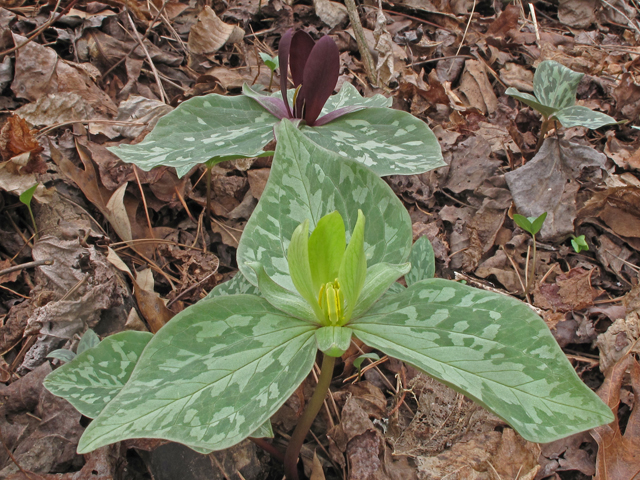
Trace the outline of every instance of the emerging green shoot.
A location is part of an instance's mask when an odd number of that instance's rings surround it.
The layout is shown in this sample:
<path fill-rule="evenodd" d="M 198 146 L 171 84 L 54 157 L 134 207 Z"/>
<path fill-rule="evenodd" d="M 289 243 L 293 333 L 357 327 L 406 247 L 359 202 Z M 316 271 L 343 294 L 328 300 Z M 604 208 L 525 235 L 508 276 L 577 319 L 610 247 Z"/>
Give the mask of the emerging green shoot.
<path fill-rule="evenodd" d="M 272 57 L 266 53 L 262 52 L 259 52 L 260 57 L 268 68 L 270 69 L 271 73 L 269 85 L 267 90 L 271 91 L 275 71 L 279 66 L 279 57 Z"/>
<path fill-rule="evenodd" d="M 29 212 L 36 237 L 38 236 L 38 231 L 37 227 L 31 206 L 31 202 L 36 190 L 40 183 L 37 183 L 31 187 L 23 192 L 19 197 L 20 202 L 27 206 Z"/>
<path fill-rule="evenodd" d="M 527 256 L 525 270 L 525 297 L 526 295 L 528 300 L 528 295 L 535 277 L 537 244 L 536 243 L 536 234 L 540 231 L 547 216 L 547 212 L 543 212 L 539 217 L 525 217 L 518 214 L 514 214 L 513 217 L 514 222 L 521 228 L 531 234 L 533 241 L 533 266 L 531 274 L 529 274 L 529 249 L 527 252 Z"/>
<path fill-rule="evenodd" d="M 572 235 L 571 244 L 577 254 L 583 251 L 588 251 L 589 249 L 588 243 L 586 242 L 585 235 L 582 235 L 578 236 Z"/>

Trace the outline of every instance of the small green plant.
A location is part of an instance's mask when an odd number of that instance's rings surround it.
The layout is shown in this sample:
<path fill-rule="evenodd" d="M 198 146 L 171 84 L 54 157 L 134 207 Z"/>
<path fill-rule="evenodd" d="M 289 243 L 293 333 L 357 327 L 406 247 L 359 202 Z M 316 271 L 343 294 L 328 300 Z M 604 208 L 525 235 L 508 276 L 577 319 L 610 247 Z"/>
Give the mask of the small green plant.
<path fill-rule="evenodd" d="M 556 120 L 566 128 L 580 126 L 595 129 L 607 125 L 612 125 L 617 123 L 613 118 L 605 114 L 591 110 L 587 107 L 576 105 L 576 94 L 578 85 L 584 74 L 576 72 L 554 61 L 547 60 L 540 63 L 534 75 L 533 85 L 534 89 L 534 95 L 523 93 L 512 87 L 508 88 L 505 93 L 514 97 L 541 113 L 543 118 L 538 149 L 547 133 Z"/>
<path fill-rule="evenodd" d="M 31 207 L 31 203 L 36 190 L 40 183 L 37 183 L 31 187 L 23 192 L 19 197 L 20 202 L 24 204 L 28 209 L 34 230 L 35 236 L 38 237 L 38 231 L 37 226 L 33 212 Z"/>
<path fill-rule="evenodd" d="M 75 353 L 73 351 L 66 349 L 58 349 L 51 352 L 47 355 L 47 358 L 57 359 L 63 362 L 71 362 L 76 356 L 81 354 L 85 351 L 90 349 L 96 346 L 100 343 L 100 339 L 96 333 L 90 329 L 87 330 L 80 340 Z"/>
<path fill-rule="evenodd" d="M 288 480 L 297 480 L 296 465 L 300 448 L 330 386 L 335 359 L 348 348 L 352 337 L 390 356 L 409 363 L 463 393 L 505 420 L 527 440 L 545 443 L 615 420 L 611 410 L 580 380 L 544 323 L 528 306 L 514 298 L 431 277 L 435 264 L 428 240 L 423 237 L 412 246 L 411 218 L 388 185 L 362 164 L 331 153 L 309 140 L 286 119 L 277 128 L 278 143 L 269 180 L 256 209 L 246 226 L 236 255 L 240 271 L 231 284 L 215 288 L 211 296 L 180 312 L 155 335 L 127 331 L 107 338 L 46 377 L 45 388 L 67 399 L 84 414 L 94 418 L 79 442 L 78 453 L 85 453 L 105 445 L 130 438 L 161 438 L 182 443 L 201 453 L 227 448 L 248 437 L 271 436 L 270 418 L 310 373 L 319 352 L 323 361 L 316 389 L 290 440 L 285 457 L 285 470 Z M 395 281 L 404 275 L 407 288 Z"/>
<path fill-rule="evenodd" d="M 270 69 L 271 73 L 269 85 L 267 90 L 271 91 L 275 71 L 279 66 L 279 57 L 272 57 L 268 54 L 263 52 L 259 52 L 260 57 L 268 68 Z"/>
<path fill-rule="evenodd" d="M 586 242 L 585 235 L 582 235 L 578 236 L 572 235 L 571 244 L 574 249 L 575 253 L 579 253 L 583 251 L 588 251 L 589 249 L 588 243 Z"/>
<path fill-rule="evenodd" d="M 529 254 L 527 253 L 525 272 L 525 295 L 528 295 L 531 285 L 535 278 L 536 260 L 537 245 L 536 242 L 536 236 L 541 229 L 547 216 L 547 211 L 536 217 L 525 217 L 519 214 L 514 214 L 513 219 L 516 224 L 531 235 L 533 240 L 533 253 L 532 257 L 533 263 L 531 275 L 529 272 Z"/>

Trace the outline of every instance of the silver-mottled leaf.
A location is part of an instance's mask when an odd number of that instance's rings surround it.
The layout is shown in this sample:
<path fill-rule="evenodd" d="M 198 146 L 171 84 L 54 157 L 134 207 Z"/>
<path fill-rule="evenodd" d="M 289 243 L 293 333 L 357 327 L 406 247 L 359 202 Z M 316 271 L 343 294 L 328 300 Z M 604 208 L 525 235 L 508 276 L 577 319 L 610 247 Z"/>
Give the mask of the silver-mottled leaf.
<path fill-rule="evenodd" d="M 156 334 L 146 347 L 127 384 L 89 426 L 80 440 L 77 452 L 85 453 L 105 445 L 129 438 L 161 438 L 182 443 L 200 449 L 218 450 L 232 446 L 255 432 L 284 403 L 310 371 L 315 360 L 314 326 L 287 316 L 260 297 L 248 295 L 232 295 L 203 300 L 179 313 Z"/>
<path fill-rule="evenodd" d="M 385 108 L 368 108 L 363 110 L 345 115 L 325 125 L 312 127 L 302 126 L 301 131 L 311 140 L 321 146 L 337 153 L 344 157 L 355 160 L 363 164 L 380 176 L 396 174 L 404 175 L 422 173 L 445 165 L 437 138 L 423 121 L 406 112 Z"/>
<path fill-rule="evenodd" d="M 70 362 L 76 357 L 76 353 L 72 352 L 71 350 L 65 349 L 58 349 L 49 353 L 46 358 L 58 359 L 59 360 L 66 363 Z"/>
<path fill-rule="evenodd" d="M 416 240 L 413 244 L 409 259 L 411 266 L 411 271 L 405 276 L 405 280 L 408 286 L 410 286 L 416 282 L 434 277 L 435 273 L 435 258 L 433 248 L 429 240 L 425 235 Z"/>
<path fill-rule="evenodd" d="M 226 282 L 219 284 L 210 291 L 205 298 L 213 298 L 219 296 L 223 296 L 241 294 L 247 294 L 261 296 L 260 292 L 257 287 L 250 283 L 241 272 L 237 272 L 234 277 Z"/>
<path fill-rule="evenodd" d="M 357 303 L 352 313 L 352 318 L 356 318 L 365 314 L 378 299 L 389 289 L 394 288 L 393 285 L 397 285 L 403 288 L 400 284 L 395 283 L 397 279 L 408 273 L 412 265 L 408 263 L 398 265 L 394 265 L 386 263 L 379 263 L 368 268 L 364 285 Z"/>
<path fill-rule="evenodd" d="M 547 443 L 613 421 L 614 417 L 610 409 L 580 380 L 543 321 L 521 302 L 512 298 L 440 279 L 431 279 L 416 283 L 400 294 L 383 298 L 366 315 L 349 324 L 357 337 L 368 345 L 413 365 L 468 396 L 505 420 L 524 438 L 532 442 Z"/>
<path fill-rule="evenodd" d="M 382 108 L 389 108 L 392 104 L 392 98 L 387 98 L 379 94 L 377 94 L 371 97 L 363 97 L 353 85 L 345 82 L 340 90 L 337 94 L 330 97 L 325 104 L 321 112 L 320 117 L 326 114 L 344 107 L 353 106 L 377 107 Z"/>
<path fill-rule="evenodd" d="M 253 100 L 244 96 L 229 97 L 212 94 L 187 100 L 174 110 L 160 119 L 153 131 L 141 142 L 135 145 L 121 145 L 109 149 L 126 162 L 135 164 L 144 170 L 149 170 L 160 165 L 175 167 L 180 177 L 197 164 L 215 163 L 236 158 L 249 158 L 264 154 L 262 149 L 273 137 L 273 126 L 279 121 Z"/>
<path fill-rule="evenodd" d="M 249 436 L 255 438 L 273 438 L 274 436 L 271 421 L 267 420 L 255 431 Z"/>
<path fill-rule="evenodd" d="M 368 220 L 365 232 L 365 252 L 368 264 L 372 265 L 380 262 L 403 263 L 410 253 L 411 233 L 411 223 L 407 211 L 386 183 L 369 170 L 358 163 L 335 154 L 318 146 L 303 135 L 287 120 L 283 120 L 278 129 L 278 144 L 268 182 L 257 206 L 245 228 L 238 247 L 237 260 L 240 270 L 251 283 L 256 283 L 256 276 L 246 262 L 259 262 L 274 281 L 289 290 L 295 290 L 290 278 L 286 254 L 291 236 L 298 225 L 309 218 L 311 230 L 323 216 L 336 210 L 342 215 L 349 238 L 356 223 L 359 208 Z"/>
<path fill-rule="evenodd" d="M 569 128 L 577 126 L 580 126 L 592 129 L 596 129 L 608 125 L 613 125 L 617 123 L 615 119 L 603 113 L 589 109 L 589 107 L 574 105 L 558 111 L 553 115 L 564 127 Z"/>
<path fill-rule="evenodd" d="M 70 362 L 60 367 L 48 375 L 44 381 L 44 386 L 53 394 L 64 398 L 68 401 L 81 413 L 90 418 L 95 418 L 119 392 L 128 380 L 141 353 L 153 335 L 147 332 L 126 331 L 108 337 L 95 347 L 78 355 Z"/>
<path fill-rule="evenodd" d="M 77 353 L 78 355 L 82 353 L 87 350 L 96 346 L 100 343 L 100 339 L 96 333 L 91 329 L 87 329 L 83 335 L 77 347 Z"/>
<path fill-rule="evenodd" d="M 544 105 L 538 101 L 538 99 L 532 95 L 527 93 L 519 92 L 515 87 L 509 87 L 505 92 L 505 94 L 512 96 L 517 99 L 539 112 L 546 117 L 550 116 L 558 110 L 555 108 Z"/>
<path fill-rule="evenodd" d="M 537 100 L 543 105 L 559 110 L 574 105 L 576 100 L 577 87 L 584 74 L 576 72 L 555 61 L 547 60 L 540 63 L 536 70 L 533 83 L 534 87 L 534 94 Z"/>

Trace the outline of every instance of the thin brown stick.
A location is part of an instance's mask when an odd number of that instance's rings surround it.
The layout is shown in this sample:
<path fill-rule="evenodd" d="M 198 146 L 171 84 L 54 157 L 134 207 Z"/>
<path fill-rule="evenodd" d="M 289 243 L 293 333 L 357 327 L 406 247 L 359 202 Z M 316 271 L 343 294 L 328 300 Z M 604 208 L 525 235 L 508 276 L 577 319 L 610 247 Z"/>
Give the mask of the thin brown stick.
<path fill-rule="evenodd" d="M 54 263 L 53 260 L 39 260 L 17 265 L 13 266 L 2 270 L 0 270 L 0 277 L 7 274 L 24 269 L 37 267 L 43 265 L 51 265 Z"/>
<path fill-rule="evenodd" d="M 128 19 L 132 29 L 133 35 L 140 46 L 143 50 L 153 73 L 158 87 L 160 96 L 163 103 L 168 103 L 168 98 L 165 91 L 157 72 L 155 65 L 152 60 L 149 52 L 142 40 L 133 21 L 128 12 L 126 14 L 127 19 Z"/>
<path fill-rule="evenodd" d="M 200 285 L 208 280 L 209 278 L 217 273 L 217 267 L 216 270 L 210 274 L 202 280 L 191 286 L 182 292 L 177 296 L 166 304 L 167 309 L 168 308 L 174 303 L 191 291 L 198 287 Z"/>
<path fill-rule="evenodd" d="M 345 0 L 345 5 L 347 9 L 348 16 L 350 20 L 360 55 L 371 84 L 375 86 L 379 86 L 374 62 L 368 47 L 358 12 L 354 0 Z"/>
<path fill-rule="evenodd" d="M 8 455 L 12 461 L 17 467 L 24 476 L 30 479 L 33 478 L 26 470 L 24 470 L 6 444 L 5 444 L 1 429 L 0 427 L 0 440 L 2 444 Z"/>
<path fill-rule="evenodd" d="M 154 237 L 153 229 L 148 212 L 148 208 L 145 195 L 139 178 L 138 171 L 138 167 L 135 165 L 133 165 L 133 171 L 140 191 L 142 198 L 145 214 L 147 220 L 150 238 L 153 239 Z"/>

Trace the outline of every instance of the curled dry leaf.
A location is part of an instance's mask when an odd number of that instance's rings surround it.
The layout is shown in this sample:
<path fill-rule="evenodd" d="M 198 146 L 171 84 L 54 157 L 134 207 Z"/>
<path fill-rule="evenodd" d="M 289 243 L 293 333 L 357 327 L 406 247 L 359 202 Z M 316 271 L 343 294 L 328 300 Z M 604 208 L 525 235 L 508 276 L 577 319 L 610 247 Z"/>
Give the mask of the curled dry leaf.
<path fill-rule="evenodd" d="M 610 188 L 601 192 L 597 192 L 587 201 L 585 205 L 580 211 L 578 215 L 580 218 L 591 217 L 599 218 L 603 221 L 618 235 L 625 237 L 629 237 L 640 238 L 640 188 L 633 186 L 628 187 Z"/>
<path fill-rule="evenodd" d="M 616 416 L 616 420 L 610 424 L 595 428 L 591 432 L 599 447 L 596 465 L 596 473 L 595 480 L 636 480 L 640 474 L 640 400 L 640 364 L 630 355 L 625 357 L 612 368 L 607 374 L 604 382 L 598 391 L 599 396 L 612 410 Z M 624 435 L 622 435 L 617 417 L 620 400 L 620 392 L 627 369 L 630 369 L 632 386 L 634 394 L 634 406 L 628 420 Z"/>
<path fill-rule="evenodd" d="M 190 31 L 188 39 L 188 45 L 190 53 L 196 55 L 209 55 L 215 53 L 227 43 L 231 44 L 241 42 L 244 37 L 244 30 L 237 26 L 224 23 L 209 6 L 206 5 L 198 17 L 198 21 Z"/>

